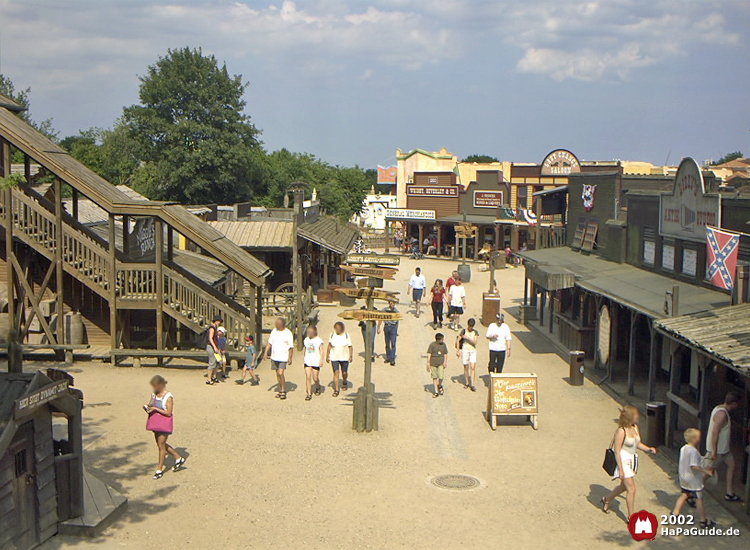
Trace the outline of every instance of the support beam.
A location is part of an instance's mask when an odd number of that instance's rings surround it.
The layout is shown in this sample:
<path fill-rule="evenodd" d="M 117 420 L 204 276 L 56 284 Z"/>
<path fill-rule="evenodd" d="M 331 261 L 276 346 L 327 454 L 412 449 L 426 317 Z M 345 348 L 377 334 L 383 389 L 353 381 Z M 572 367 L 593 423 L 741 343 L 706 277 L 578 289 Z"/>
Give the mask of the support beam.
<path fill-rule="evenodd" d="M 6 261 L 6 278 L 8 309 L 8 318 L 9 330 L 17 330 L 18 328 L 15 322 L 15 302 L 16 296 L 15 292 L 14 271 L 10 258 L 14 254 L 13 239 L 13 218 L 12 195 L 12 187 L 8 186 L 4 191 L 5 213 L 4 221 L 5 229 Z M 9 141 L 0 138 L 0 176 L 5 177 L 11 175 L 11 155 Z"/>
<path fill-rule="evenodd" d="M 155 221 L 156 252 L 155 259 L 157 304 L 156 317 L 157 350 L 164 350 L 164 285 L 163 262 L 164 237 L 163 232 L 164 227 L 162 221 L 157 217 Z M 123 217 L 123 231 L 127 234 L 127 217 Z M 161 364 L 162 358 L 158 358 Z"/>
<path fill-rule="evenodd" d="M 713 403 L 713 396 L 716 376 L 715 373 L 715 366 L 709 361 L 701 370 L 701 384 L 699 400 L 699 407 L 700 411 L 699 420 L 699 427 L 702 433 L 707 434 Z M 705 439 L 702 446 L 705 447 Z M 705 448 L 702 449 L 705 453 Z"/>
<path fill-rule="evenodd" d="M 108 237 L 109 243 L 108 242 L 109 261 L 107 277 L 107 281 L 110 298 L 109 302 L 110 314 L 110 345 L 113 350 L 118 348 L 118 338 L 117 331 L 118 327 L 117 316 L 117 301 L 116 278 L 117 265 L 116 250 L 116 245 L 115 216 L 111 213 L 109 216 Z"/>
<path fill-rule="evenodd" d="M 669 388 L 669 392 L 674 395 L 679 395 L 681 375 L 681 357 L 679 352 L 680 348 L 676 342 L 672 341 L 670 376 Z M 674 433 L 677 427 L 679 406 L 671 398 L 667 404 L 667 415 L 666 422 L 667 426 L 666 443 L 667 447 L 672 447 Z"/>
<path fill-rule="evenodd" d="M 648 387 L 648 400 L 653 401 L 656 396 L 656 377 L 658 357 L 658 340 L 660 337 L 658 333 L 654 328 L 652 323 L 649 324 L 650 338 L 649 372 Z"/>
<path fill-rule="evenodd" d="M 631 311 L 630 314 L 629 350 L 628 361 L 628 395 L 634 395 L 635 373 L 635 363 L 636 329 L 638 318 L 638 313 Z"/>
<path fill-rule="evenodd" d="M 46 319 L 41 312 L 38 301 L 29 282 L 24 274 L 23 270 L 15 255 L 10 255 L 10 262 L 17 273 L 18 279 L 22 286 L 24 292 L 29 301 L 33 311 L 39 319 L 40 324 L 47 337 L 51 343 L 56 344 L 61 343 L 54 335 Z M 58 313 L 58 325 L 62 323 Z M 22 310 L 24 305 L 25 299 L 20 305 Z M 58 326 L 58 336 L 60 333 Z"/>
<path fill-rule="evenodd" d="M 256 303 L 255 308 L 255 339 L 256 349 L 261 350 L 263 345 L 262 338 L 262 319 L 263 299 L 262 294 L 263 290 L 261 286 L 257 286 L 255 290 L 256 295 L 255 298 Z"/>
<path fill-rule="evenodd" d="M 620 310 L 618 305 L 614 302 L 609 302 L 609 306 L 611 319 L 610 357 L 607 365 L 609 381 L 615 382 L 614 369 L 619 351 Z"/>
<path fill-rule="evenodd" d="M 55 205 L 55 248 L 56 282 L 57 316 L 57 344 L 65 344 L 64 299 L 64 281 L 63 258 L 63 249 L 64 245 L 62 216 L 63 212 L 62 195 L 62 182 L 60 178 L 56 178 L 54 183 Z"/>
<path fill-rule="evenodd" d="M 442 224 L 438 223 L 436 223 L 437 241 L 437 245 L 436 256 L 441 256 L 442 254 Z"/>

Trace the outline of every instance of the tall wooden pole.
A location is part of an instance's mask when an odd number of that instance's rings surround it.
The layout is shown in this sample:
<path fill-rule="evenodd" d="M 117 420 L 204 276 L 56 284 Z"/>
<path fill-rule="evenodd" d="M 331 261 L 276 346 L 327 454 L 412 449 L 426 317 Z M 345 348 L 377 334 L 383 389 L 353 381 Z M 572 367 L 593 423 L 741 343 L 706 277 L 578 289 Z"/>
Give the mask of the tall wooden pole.
<path fill-rule="evenodd" d="M 63 258 L 63 245 L 64 241 L 63 236 L 62 209 L 62 181 L 57 177 L 54 182 L 55 202 L 55 231 L 56 235 L 55 250 L 56 279 L 57 319 L 57 325 L 56 336 L 58 345 L 65 344 L 64 321 L 64 281 Z"/>
<path fill-rule="evenodd" d="M 13 330 L 17 329 L 15 322 L 15 300 L 16 296 L 14 278 L 14 272 L 11 258 L 14 252 L 13 243 L 13 222 L 12 189 L 10 186 L 6 186 L 5 195 L 5 234 L 6 256 L 6 278 L 8 309 L 8 317 L 9 329 Z M 10 176 L 11 170 L 10 164 L 11 156 L 9 142 L 3 139 L 0 142 L 0 169 L 2 173 L 2 177 L 6 177 Z"/>
<path fill-rule="evenodd" d="M 375 321 L 366 320 L 365 340 L 365 358 L 364 381 L 364 385 L 367 390 L 368 395 L 373 393 L 372 386 L 372 358 L 374 354 L 373 343 L 373 339 L 375 328 Z M 367 310 L 372 312 L 374 304 L 374 298 L 367 298 Z"/>
<path fill-rule="evenodd" d="M 109 302 L 110 314 L 110 345 L 112 350 L 117 349 L 118 345 L 117 336 L 117 305 L 116 276 L 117 269 L 116 260 L 116 245 L 115 216 L 111 213 L 109 216 L 108 236 L 109 242 L 109 270 L 107 279 L 110 298 Z"/>
<path fill-rule="evenodd" d="M 157 350 L 164 350 L 164 317 L 163 313 L 164 305 L 164 286 L 163 263 L 163 224 L 161 219 L 155 218 L 156 244 L 155 266 L 156 276 L 156 296 L 157 300 L 156 321 L 157 345 Z M 127 227 L 124 220 L 123 232 L 127 233 Z"/>

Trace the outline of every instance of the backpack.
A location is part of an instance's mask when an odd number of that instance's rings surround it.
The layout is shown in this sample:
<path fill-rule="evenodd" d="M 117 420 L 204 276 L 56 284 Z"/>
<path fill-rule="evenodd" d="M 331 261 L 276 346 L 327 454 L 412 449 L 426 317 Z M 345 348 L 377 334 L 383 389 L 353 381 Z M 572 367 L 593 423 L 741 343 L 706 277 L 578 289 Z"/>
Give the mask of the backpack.
<path fill-rule="evenodd" d="M 210 326 L 200 333 L 197 339 L 197 346 L 202 349 L 205 349 L 209 344 L 209 332 L 211 328 Z"/>

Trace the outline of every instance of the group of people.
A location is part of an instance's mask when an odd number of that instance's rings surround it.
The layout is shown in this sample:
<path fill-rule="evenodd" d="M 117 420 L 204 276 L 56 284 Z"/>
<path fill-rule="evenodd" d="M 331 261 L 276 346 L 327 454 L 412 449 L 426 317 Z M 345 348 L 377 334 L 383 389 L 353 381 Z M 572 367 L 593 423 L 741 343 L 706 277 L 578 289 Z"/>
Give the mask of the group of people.
<path fill-rule="evenodd" d="M 460 318 L 466 309 L 466 292 L 461 279 L 457 271 L 453 271 L 444 286 L 442 279 L 436 279 L 430 290 L 430 301 L 433 317 L 433 328 L 438 329 L 443 327 L 444 313 L 447 308 L 448 327 L 457 331 L 460 327 Z M 427 285 L 426 277 L 421 273 L 421 268 L 417 267 L 409 282 L 407 290 L 415 304 L 415 317 L 421 317 L 422 303 Z"/>
<path fill-rule="evenodd" d="M 739 407 L 739 397 L 733 392 L 728 392 L 723 403 L 714 408 L 711 414 L 706 439 L 706 452 L 702 457 L 699 449 L 703 436 L 699 429 L 690 427 L 684 431 L 685 445 L 680 449 L 678 471 L 681 493 L 676 502 L 672 513 L 675 517 L 680 515 L 685 504 L 697 508 L 701 528 L 714 527 L 715 522 L 707 518 L 704 499 L 706 479 L 714 478 L 718 468 L 723 465 L 727 466 L 725 500 L 729 502 L 737 502 L 741 500 L 734 492 L 733 488 L 736 468 L 730 445 L 731 423 L 731 412 Z M 621 411 L 618 425 L 611 444 L 617 464 L 613 478 L 619 481 L 618 485 L 607 495 L 601 498 L 601 508 L 606 513 L 610 513 L 610 506 L 613 500 L 622 493 L 626 493 L 627 520 L 635 512 L 635 500 L 636 488 L 635 479 L 638 469 L 638 450 L 654 454 L 658 451 L 642 442 L 638 425 L 640 414 L 637 408 L 628 404 Z"/>

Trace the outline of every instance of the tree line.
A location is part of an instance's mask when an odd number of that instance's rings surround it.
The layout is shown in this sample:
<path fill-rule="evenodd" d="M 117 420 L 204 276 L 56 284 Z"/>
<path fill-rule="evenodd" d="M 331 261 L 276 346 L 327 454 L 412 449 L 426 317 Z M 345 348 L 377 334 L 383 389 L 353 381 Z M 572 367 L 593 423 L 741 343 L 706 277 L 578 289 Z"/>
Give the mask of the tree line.
<path fill-rule="evenodd" d="M 37 124 L 30 113 L 29 89 L 17 90 L 10 80 L 0 74 L 0 92 L 22 104 L 28 110 L 18 115 L 67 150 L 72 156 L 115 185 L 128 185 L 151 199 L 173 201 L 185 204 L 228 204 L 247 201 L 260 206 L 279 207 L 290 184 L 300 180 L 317 189 L 322 205 L 328 212 L 347 219 L 360 209 L 364 196 L 377 179 L 376 171 L 330 164 L 308 153 L 298 153 L 282 149 L 270 152 L 265 149 L 260 138 L 261 134 L 247 113 L 244 95 L 248 85 L 240 75 L 233 75 L 214 56 L 188 47 L 167 51 L 140 78 L 139 103 L 126 107 L 111 128 L 90 128 L 60 139 L 49 119 Z"/>

